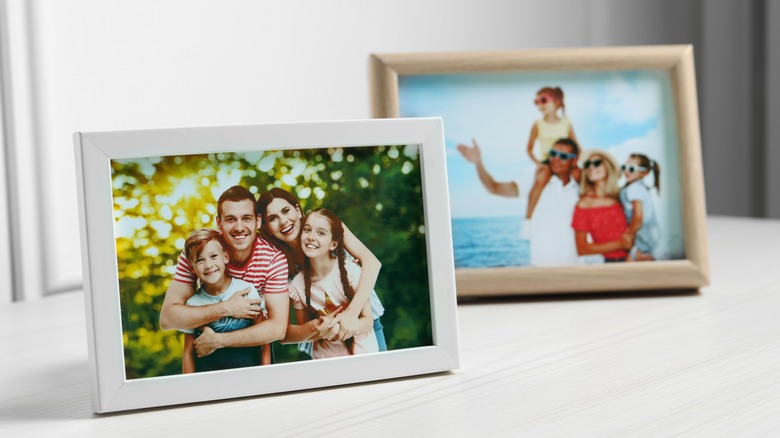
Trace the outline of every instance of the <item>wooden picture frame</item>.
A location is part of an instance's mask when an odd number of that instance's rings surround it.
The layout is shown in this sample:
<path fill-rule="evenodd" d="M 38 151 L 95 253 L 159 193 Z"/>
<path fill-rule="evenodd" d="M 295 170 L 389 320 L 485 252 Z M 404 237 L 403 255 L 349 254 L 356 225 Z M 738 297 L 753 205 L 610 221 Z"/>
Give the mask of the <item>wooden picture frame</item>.
<path fill-rule="evenodd" d="M 347 384 L 451 370 L 459 366 L 455 291 L 448 198 L 439 196 L 446 187 L 441 119 L 371 120 L 82 133 L 74 134 L 79 191 L 88 345 L 94 410 L 100 413 Z M 200 228 L 215 228 L 213 220 L 218 213 L 217 197 L 242 183 L 256 196 L 275 186 L 297 193 L 301 210 L 330 205 L 349 227 L 359 237 L 361 224 L 381 228 L 379 236 L 366 243 L 382 262 L 380 276 L 395 271 L 397 280 L 417 271 L 418 291 L 391 291 L 406 300 L 393 311 L 390 295 L 376 288 L 383 301 L 385 331 L 397 315 L 409 315 L 412 304 L 421 303 L 417 321 L 400 318 L 398 336 L 385 332 L 388 351 L 365 352 L 313 360 L 295 359 L 282 364 L 277 353 L 274 364 L 182 374 L 182 365 L 164 373 L 159 366 L 169 355 L 183 360 L 182 353 L 169 353 L 177 344 L 178 330 L 164 330 L 158 320 L 163 295 L 176 273 L 177 260 L 191 229 L 184 229 L 191 219 Z M 385 222 L 382 211 L 407 210 L 419 225 L 399 222 L 397 211 Z M 406 194 L 381 188 L 389 178 L 405 182 Z M 380 252 L 392 254 L 404 251 L 417 256 L 382 261 Z M 364 210 L 349 210 L 355 203 L 348 195 L 367 202 Z M 387 198 L 384 208 L 374 201 Z M 260 174 L 267 185 L 256 184 Z M 257 288 L 263 295 L 269 283 Z M 391 245 L 403 240 L 404 248 Z"/>
<path fill-rule="evenodd" d="M 672 260 L 598 265 L 574 265 L 543 267 L 524 266 L 456 268 L 458 297 L 494 295 L 537 294 L 668 289 L 695 289 L 709 284 L 709 268 L 706 237 L 704 188 L 693 54 L 691 45 L 548 49 L 496 52 L 375 54 L 370 58 L 371 106 L 374 117 L 440 116 L 444 119 L 448 157 L 460 158 L 453 145 L 469 142 L 468 133 L 454 140 L 448 137 L 462 131 L 474 113 L 447 116 L 448 105 L 440 103 L 446 98 L 453 103 L 453 96 L 467 102 L 470 84 L 483 79 L 508 82 L 525 81 L 527 77 L 535 78 L 536 87 L 551 86 L 562 77 L 575 81 L 595 77 L 629 74 L 633 72 L 652 74 L 664 81 L 669 90 L 667 105 L 660 108 L 659 116 L 668 118 L 675 127 L 668 128 L 669 144 L 678 143 L 676 149 L 668 152 L 668 162 L 680 170 L 667 178 L 679 191 L 680 228 L 683 242 L 682 255 Z M 452 188 L 452 184 L 465 177 L 476 180 L 476 176 L 460 173 L 447 161 L 454 220 L 456 199 L 465 195 Z M 434 91 L 417 93 L 414 108 L 405 112 L 405 87 L 416 86 Z M 517 131 L 518 156 L 523 156 L 524 140 L 530 120 L 522 120 Z M 502 114 L 490 114 L 492 103 L 478 108 L 493 117 L 493 126 L 499 126 Z M 531 106 L 532 94 L 520 96 L 521 104 Z M 503 94 L 495 92 L 493 102 L 502 102 Z M 567 100 L 565 110 L 581 102 Z M 520 182 L 520 192 L 532 188 Z M 583 145 L 581 150 L 604 145 Z M 488 145 L 480 147 L 483 155 L 487 153 Z M 579 130 L 578 121 L 572 117 L 572 124 Z M 556 78 L 547 83 L 539 78 Z M 604 105 L 597 100 L 591 106 Z M 457 235 L 453 240 L 457 248 Z"/>

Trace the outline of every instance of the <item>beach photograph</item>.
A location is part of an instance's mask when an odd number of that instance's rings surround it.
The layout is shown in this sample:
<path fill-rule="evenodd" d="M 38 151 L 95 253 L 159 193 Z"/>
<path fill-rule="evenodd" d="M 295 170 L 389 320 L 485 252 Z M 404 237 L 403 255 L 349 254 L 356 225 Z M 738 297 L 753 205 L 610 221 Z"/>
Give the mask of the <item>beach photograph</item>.
<path fill-rule="evenodd" d="M 685 258 L 681 205 L 679 145 L 669 72 L 652 70 L 624 71 L 568 71 L 413 75 L 399 77 L 399 111 L 401 117 L 441 116 L 444 120 L 455 261 L 457 269 L 517 266 L 559 266 L 624 261 L 672 260 Z"/>

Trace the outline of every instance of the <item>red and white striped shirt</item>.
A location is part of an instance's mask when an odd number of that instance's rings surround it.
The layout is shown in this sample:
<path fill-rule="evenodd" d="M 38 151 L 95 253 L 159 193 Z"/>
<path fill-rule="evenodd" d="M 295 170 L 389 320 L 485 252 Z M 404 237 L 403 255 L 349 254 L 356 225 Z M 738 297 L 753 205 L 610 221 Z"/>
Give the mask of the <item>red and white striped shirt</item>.
<path fill-rule="evenodd" d="M 254 244 L 253 253 L 246 263 L 241 266 L 232 265 L 232 259 L 227 266 L 227 271 L 230 276 L 252 283 L 261 295 L 267 294 L 288 293 L 288 267 L 286 256 L 279 250 L 257 235 Z M 183 250 L 179 257 L 174 277 L 174 281 L 196 288 L 197 278 Z"/>

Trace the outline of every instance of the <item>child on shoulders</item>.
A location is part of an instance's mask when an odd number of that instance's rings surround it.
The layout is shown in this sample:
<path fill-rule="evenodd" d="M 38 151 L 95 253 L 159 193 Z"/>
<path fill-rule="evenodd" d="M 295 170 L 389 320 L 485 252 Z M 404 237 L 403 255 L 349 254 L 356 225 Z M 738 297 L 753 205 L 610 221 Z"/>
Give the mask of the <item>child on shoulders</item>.
<path fill-rule="evenodd" d="M 531 235 L 532 221 L 533 214 L 542 192 L 552 177 L 552 172 L 549 166 L 550 155 L 557 153 L 551 149 L 558 140 L 566 138 L 576 141 L 573 127 L 570 120 L 565 115 L 564 93 L 560 87 L 543 87 L 537 93 L 534 102 L 542 117 L 533 123 L 527 146 L 527 154 L 537 166 L 533 185 L 529 193 L 528 205 L 525 220 L 521 229 L 521 239 L 530 239 Z M 575 166 L 571 175 L 578 183 L 581 177 L 581 170 Z M 536 147 L 539 155 L 534 151 Z"/>

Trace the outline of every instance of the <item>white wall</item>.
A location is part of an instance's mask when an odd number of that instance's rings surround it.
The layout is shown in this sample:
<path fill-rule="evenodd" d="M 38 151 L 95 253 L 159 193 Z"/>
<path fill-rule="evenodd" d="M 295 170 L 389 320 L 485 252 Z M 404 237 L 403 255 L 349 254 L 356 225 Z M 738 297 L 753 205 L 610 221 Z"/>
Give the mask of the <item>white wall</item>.
<path fill-rule="evenodd" d="M 25 257 L 36 266 L 40 266 L 42 258 L 37 247 L 37 234 L 22 236 L 20 225 L 26 220 L 36 222 L 39 212 L 25 207 L 36 202 L 32 192 L 17 178 L 20 163 L 27 163 L 31 153 L 34 149 L 32 118 L 32 93 L 28 92 L 31 82 L 27 41 L 29 27 L 26 18 L 26 3 L 2 1 L 0 11 L 0 86 L 2 97 L 3 167 L 1 173 L 3 178 L 0 208 L 0 235 L 6 238 L 0 251 L 0 271 L 9 273 L 0 283 L 5 292 L 0 293 L 0 300 L 22 299 L 24 295 L 24 285 L 19 274 L 25 264 Z M 40 291 L 41 275 L 31 276 L 30 290 Z M 28 238 L 33 242 L 29 247 L 32 251 L 20 250 Z M 27 178 L 34 179 L 34 175 L 28 174 Z"/>
<path fill-rule="evenodd" d="M 24 205 L 18 233 L 26 239 L 18 248 L 25 261 L 21 279 L 27 299 L 79 286 L 81 278 L 74 170 L 71 133 L 85 131 L 205 125 L 242 124 L 298 120 L 367 118 L 369 114 L 367 63 L 371 52 L 446 51 L 582 45 L 586 39 L 586 4 L 576 0 L 540 2 L 495 1 L 339 1 L 262 2 L 245 0 L 215 1 L 140 1 L 36 0 L 26 10 L 20 0 L 6 0 L 14 19 L 21 25 L 27 20 L 29 27 L 28 41 L 13 41 L 20 49 L 28 45 L 31 59 L 26 71 L 21 65 L 18 77 L 29 76 L 29 87 L 19 80 L 19 106 L 24 93 L 34 107 L 26 116 L 35 133 L 18 142 L 30 144 L 14 164 L 18 183 L 25 188 L 18 198 Z M 540 25 L 541 19 L 571 23 L 556 29 Z M 42 256 L 46 274 L 41 276 L 34 261 Z"/>
<path fill-rule="evenodd" d="M 72 132 L 86 131 L 369 117 L 367 56 L 374 52 L 504 50 L 535 47 L 677 43 L 696 43 L 709 211 L 714 213 L 751 214 L 750 155 L 745 146 L 735 147 L 750 128 L 746 113 L 733 110 L 746 102 L 741 66 L 750 50 L 741 34 L 750 24 L 747 2 L 724 0 L 647 0 L 458 1 L 364 0 L 275 2 L 244 0 L 209 1 L 43 0 L 0 0 L 11 25 L 3 31 L 9 38 L 12 77 L 3 79 L 14 91 L 11 108 L 5 109 L 4 119 L 13 118 L 14 132 L 6 142 L 16 148 L 8 167 L 17 190 L 11 190 L 20 220 L 10 225 L 16 240 L 13 259 L 23 260 L 15 278 L 28 299 L 80 286 L 81 279 Z M 776 18 L 778 3 L 768 2 Z M 778 113 L 778 97 L 774 97 L 773 115 Z M 775 167 L 780 165 L 777 152 L 772 152 Z M 724 173 L 741 176 L 724 180 Z M 779 217 L 777 201 L 772 207 Z"/>
<path fill-rule="evenodd" d="M 12 301 L 13 293 L 11 248 L 10 243 L 11 239 L 10 230 L 10 208 L 8 196 L 8 174 L 6 165 L 7 161 L 6 154 L 9 149 L 3 148 L 0 152 L 0 304 Z M 0 144 L 4 144 L 7 136 L 5 127 L 10 125 L 10 120 L 0 120 Z M 5 107 L 7 93 L 3 86 L 3 82 L 0 80 L 0 108 Z M 6 52 L 2 49 L 4 40 L 0 39 L 0 56 Z M 0 77 L 4 77 L 7 73 L 4 71 L 0 71 Z M 0 61 L 0 69 L 8 63 Z M 4 21 L 0 21 L 0 27 L 1 28 L 5 27 Z M 0 109 L 0 117 L 6 113 Z M 0 13 L 0 20 L 4 17 Z"/>

